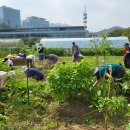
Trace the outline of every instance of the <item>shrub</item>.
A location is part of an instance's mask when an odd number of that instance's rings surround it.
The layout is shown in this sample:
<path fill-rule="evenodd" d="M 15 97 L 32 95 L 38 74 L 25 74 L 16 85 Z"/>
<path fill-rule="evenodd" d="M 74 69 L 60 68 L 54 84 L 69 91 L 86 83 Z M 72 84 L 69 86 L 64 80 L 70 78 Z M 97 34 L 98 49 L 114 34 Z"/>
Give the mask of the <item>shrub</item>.
<path fill-rule="evenodd" d="M 71 48 L 67 49 L 61 48 L 45 48 L 45 54 L 51 54 L 49 53 L 55 54 L 59 56 L 65 56 L 63 55 L 68 56 L 72 56 L 72 52 Z M 97 54 L 100 55 L 102 55 L 102 50 L 98 48 L 96 50 L 93 48 L 80 48 L 80 53 L 85 56 L 93 56 Z M 114 56 L 122 56 L 123 48 L 107 48 L 107 53 L 109 53 L 109 55 Z"/>
<path fill-rule="evenodd" d="M 0 126 L 7 124 L 8 118 L 7 116 L 0 114 Z"/>
<path fill-rule="evenodd" d="M 119 96 L 121 97 L 116 97 L 112 96 L 111 98 L 107 97 L 100 97 L 99 99 L 96 107 L 97 107 L 99 112 L 103 113 L 104 117 L 105 125 L 104 123 L 106 130 L 108 126 L 108 123 L 111 117 L 117 115 L 121 114 L 121 112 L 124 116 L 126 114 L 127 106 L 127 101 L 125 97 Z"/>
<path fill-rule="evenodd" d="M 85 56 L 94 56 L 96 54 L 101 55 L 101 50 L 99 49 L 95 50 L 94 48 L 88 48 L 84 49 L 80 49 L 80 53 L 84 55 Z M 106 48 L 109 50 L 107 50 L 110 55 L 113 56 L 122 56 L 123 52 L 122 54 L 123 50 L 123 48 Z"/>
<path fill-rule="evenodd" d="M 0 63 L 0 71 L 9 71 L 10 70 L 9 66 L 5 65 L 7 64 L 2 63 L 2 60 Z"/>
<path fill-rule="evenodd" d="M 55 54 L 59 56 L 64 56 L 65 52 L 64 48 L 43 48 L 45 49 L 44 52 L 46 55 L 51 54 Z"/>
<path fill-rule="evenodd" d="M 86 92 L 88 88 L 92 86 L 92 67 L 91 69 L 90 64 L 88 64 L 86 60 L 81 61 L 83 62 L 77 63 L 73 63 L 75 64 L 69 63 L 68 63 L 64 65 L 62 64 L 55 66 L 55 68 L 51 71 L 50 72 L 47 77 L 47 87 L 46 89 L 51 92 L 53 98 L 59 100 L 64 100 L 68 98 L 74 97 L 80 95 L 86 95 Z"/>
<path fill-rule="evenodd" d="M 110 55 L 113 56 L 122 56 L 123 54 L 123 48 L 110 48 L 109 52 L 110 50 Z"/>

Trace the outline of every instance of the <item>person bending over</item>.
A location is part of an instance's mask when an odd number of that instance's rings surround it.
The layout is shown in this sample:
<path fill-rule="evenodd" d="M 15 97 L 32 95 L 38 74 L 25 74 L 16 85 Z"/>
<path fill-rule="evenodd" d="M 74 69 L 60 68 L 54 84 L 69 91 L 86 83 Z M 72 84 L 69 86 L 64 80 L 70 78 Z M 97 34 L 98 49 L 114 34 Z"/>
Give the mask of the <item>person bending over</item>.
<path fill-rule="evenodd" d="M 13 61 L 9 58 L 5 57 L 7 58 L 4 58 L 3 63 L 5 63 L 9 66 L 13 66 Z"/>
<path fill-rule="evenodd" d="M 26 57 L 27 61 L 27 67 L 30 68 L 34 67 L 35 55 L 29 55 Z"/>
<path fill-rule="evenodd" d="M 26 75 L 28 78 L 31 77 L 36 80 L 38 81 L 39 80 L 43 80 L 44 78 L 44 73 L 39 70 L 35 68 L 28 68 L 25 66 L 26 67 L 22 67 L 22 71 L 26 73 Z"/>
<path fill-rule="evenodd" d="M 48 55 L 44 58 L 49 60 L 47 61 L 50 66 L 53 67 L 53 66 L 58 60 L 58 56 L 54 54 L 50 54 Z"/>
<path fill-rule="evenodd" d="M 121 64 L 105 64 L 99 68 L 97 67 L 95 68 L 94 73 L 97 78 L 94 84 L 93 83 L 93 87 L 95 87 L 101 79 L 101 78 L 105 77 L 106 78 L 117 78 L 115 79 L 122 78 L 123 77 L 125 73 L 125 69 L 123 68 Z"/>

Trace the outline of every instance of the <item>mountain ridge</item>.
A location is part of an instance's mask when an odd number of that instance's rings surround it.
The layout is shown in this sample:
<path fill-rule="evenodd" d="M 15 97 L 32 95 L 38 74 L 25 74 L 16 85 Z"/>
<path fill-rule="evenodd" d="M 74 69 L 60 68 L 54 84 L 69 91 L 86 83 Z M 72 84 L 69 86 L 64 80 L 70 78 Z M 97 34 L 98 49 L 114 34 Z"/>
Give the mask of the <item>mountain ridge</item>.
<path fill-rule="evenodd" d="M 106 29 L 100 30 L 102 31 L 94 32 L 94 33 L 98 35 L 96 36 L 100 36 L 101 34 L 105 34 L 106 35 L 111 32 L 116 30 L 123 29 L 125 28 L 118 26 L 113 26 L 113 27 Z"/>

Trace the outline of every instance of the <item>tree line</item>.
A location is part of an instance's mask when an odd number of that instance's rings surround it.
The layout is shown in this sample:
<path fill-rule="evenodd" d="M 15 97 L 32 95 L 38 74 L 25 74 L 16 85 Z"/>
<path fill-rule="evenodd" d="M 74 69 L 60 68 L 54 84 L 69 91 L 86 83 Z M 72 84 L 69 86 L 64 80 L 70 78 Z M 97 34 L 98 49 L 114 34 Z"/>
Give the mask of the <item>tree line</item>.
<path fill-rule="evenodd" d="M 123 36 L 127 36 L 130 42 L 130 26 L 129 28 L 121 29 L 110 32 L 109 35 L 111 37 Z"/>

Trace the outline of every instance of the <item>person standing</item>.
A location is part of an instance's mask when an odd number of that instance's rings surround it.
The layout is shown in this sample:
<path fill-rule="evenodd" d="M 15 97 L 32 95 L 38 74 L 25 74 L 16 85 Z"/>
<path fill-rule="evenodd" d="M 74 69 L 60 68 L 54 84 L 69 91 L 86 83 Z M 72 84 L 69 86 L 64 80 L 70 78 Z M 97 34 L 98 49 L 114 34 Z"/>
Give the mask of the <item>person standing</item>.
<path fill-rule="evenodd" d="M 78 59 L 79 49 L 77 45 L 76 46 L 75 42 L 72 42 L 72 62 L 74 62 Z"/>
<path fill-rule="evenodd" d="M 97 78 L 94 84 L 93 83 L 93 87 L 94 87 L 98 84 L 101 79 L 101 78 L 106 77 L 103 79 L 108 78 L 117 78 L 115 79 L 122 78 L 123 77 L 125 73 L 125 69 L 123 68 L 121 64 L 105 64 L 99 68 L 97 67 L 95 68 L 94 73 Z"/>
<path fill-rule="evenodd" d="M 39 65 L 43 65 L 44 55 L 44 50 L 43 46 L 39 46 L 38 49 L 38 55 L 39 61 Z"/>
<path fill-rule="evenodd" d="M 130 67 L 130 47 L 129 49 L 126 54 L 125 54 L 123 58 L 125 67 L 129 69 Z"/>
<path fill-rule="evenodd" d="M 129 43 L 125 43 L 124 46 L 123 55 L 127 54 L 128 50 L 129 52 L 130 46 L 129 48 Z"/>

